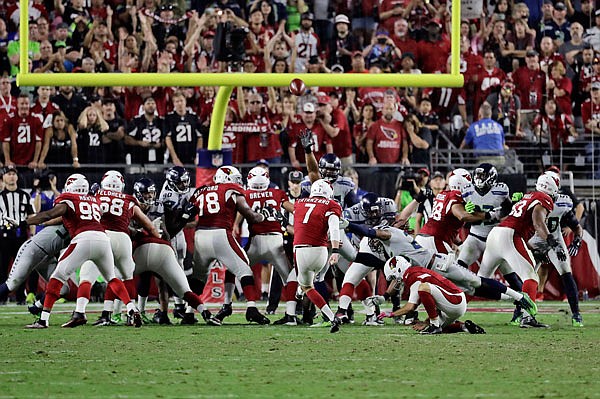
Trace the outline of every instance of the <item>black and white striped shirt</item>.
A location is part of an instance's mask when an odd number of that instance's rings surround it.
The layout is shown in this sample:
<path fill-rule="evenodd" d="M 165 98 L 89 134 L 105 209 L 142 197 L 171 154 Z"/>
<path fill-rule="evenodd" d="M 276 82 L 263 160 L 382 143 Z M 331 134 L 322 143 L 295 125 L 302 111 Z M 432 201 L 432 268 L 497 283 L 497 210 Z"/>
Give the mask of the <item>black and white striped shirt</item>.
<path fill-rule="evenodd" d="M 34 212 L 30 195 L 22 189 L 17 189 L 14 191 L 10 191 L 6 189 L 0 192 L 0 238 L 4 238 L 8 237 L 12 238 L 27 237 L 27 226 L 25 222 L 27 216 L 33 214 Z M 4 217 L 9 217 L 19 222 L 19 228 L 11 228 L 9 224 L 4 220 Z"/>

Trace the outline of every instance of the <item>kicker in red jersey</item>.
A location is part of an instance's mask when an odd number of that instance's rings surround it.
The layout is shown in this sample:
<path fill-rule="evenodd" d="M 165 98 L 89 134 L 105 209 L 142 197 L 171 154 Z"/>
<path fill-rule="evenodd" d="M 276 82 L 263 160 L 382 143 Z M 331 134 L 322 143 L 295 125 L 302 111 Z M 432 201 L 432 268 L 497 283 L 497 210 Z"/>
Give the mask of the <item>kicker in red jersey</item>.
<path fill-rule="evenodd" d="M 134 207 L 139 203 L 132 195 L 105 190 L 101 190 L 95 195 L 99 201 L 102 212 L 101 225 L 107 230 L 121 232 L 129 234 L 129 226 L 133 213 Z"/>
<path fill-rule="evenodd" d="M 328 246 L 328 219 L 332 214 L 341 217 L 342 211 L 341 207 L 336 201 L 318 197 L 310 197 L 296 200 L 294 204 L 294 240 L 293 245 Z"/>
<path fill-rule="evenodd" d="M 64 225 L 73 239 L 80 233 L 87 231 L 99 231 L 104 232 L 105 230 L 101 223 L 102 212 L 99 201 L 93 196 L 69 193 L 63 193 L 55 200 L 55 204 L 66 204 L 68 209 L 62 217 Z"/>
<path fill-rule="evenodd" d="M 248 204 L 253 210 L 257 212 L 266 207 L 271 207 L 278 210 L 280 209 L 283 203 L 289 200 L 287 194 L 281 189 L 270 188 L 264 191 L 257 191 L 247 190 L 245 194 L 246 200 Z M 268 221 L 266 220 L 260 223 L 249 224 L 250 237 L 260 234 L 271 233 L 281 233 L 282 231 L 281 224 L 277 221 Z"/>
<path fill-rule="evenodd" d="M 515 230 L 515 234 L 517 234 L 527 241 L 534 235 L 535 231 L 532 217 L 533 211 L 536 205 L 541 205 L 550 212 L 553 210 L 554 205 L 550 196 L 540 191 L 534 191 L 529 193 L 528 193 L 518 202 L 514 205 L 508 217 L 499 224 L 500 227 L 507 227 Z"/>
<path fill-rule="evenodd" d="M 198 208 L 198 219 L 197 228 L 215 228 L 232 229 L 235 220 L 236 212 L 236 195 L 244 196 L 245 191 L 240 185 L 232 183 L 223 183 L 200 187 L 196 190 L 189 201 Z"/>
<path fill-rule="evenodd" d="M 427 222 L 420 231 L 420 233 L 430 235 L 451 245 L 454 241 L 454 238 L 463 223 L 455 217 L 451 210 L 453 205 L 464 203 L 460 192 L 447 190 L 437 195 L 433 204 L 431 215 Z"/>

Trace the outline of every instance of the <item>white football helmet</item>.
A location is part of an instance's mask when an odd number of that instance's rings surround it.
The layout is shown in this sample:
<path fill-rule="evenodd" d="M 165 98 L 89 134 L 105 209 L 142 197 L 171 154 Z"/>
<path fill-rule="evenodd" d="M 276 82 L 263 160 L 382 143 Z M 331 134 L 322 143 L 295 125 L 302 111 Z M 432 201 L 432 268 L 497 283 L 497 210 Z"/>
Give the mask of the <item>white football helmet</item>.
<path fill-rule="evenodd" d="M 320 179 L 313 182 L 311 186 L 310 197 L 323 197 L 329 199 L 333 198 L 333 189 L 330 183 L 324 179 Z"/>
<path fill-rule="evenodd" d="M 263 191 L 267 190 L 270 184 L 270 180 L 268 171 L 264 168 L 260 167 L 255 167 L 250 170 L 247 176 L 248 188 L 255 191 Z"/>
<path fill-rule="evenodd" d="M 536 184 L 536 190 L 547 194 L 553 199 L 555 199 L 558 193 L 558 186 L 554 178 L 547 174 L 543 174 L 538 177 Z"/>
<path fill-rule="evenodd" d="M 458 191 L 462 193 L 470 186 L 471 186 L 470 177 L 468 180 L 466 176 L 465 176 L 454 174 L 449 177 L 448 182 L 448 189 Z"/>
<path fill-rule="evenodd" d="M 225 183 L 233 183 L 243 185 L 243 179 L 241 174 L 238 169 L 232 166 L 221 166 L 216 172 L 213 178 L 213 181 L 218 184 Z"/>
<path fill-rule="evenodd" d="M 89 183 L 84 175 L 80 174 L 71 174 L 67 179 L 64 187 L 63 192 L 67 193 L 82 194 L 88 194 L 89 190 Z"/>
<path fill-rule="evenodd" d="M 560 190 L 561 183 L 561 179 L 559 174 L 553 171 L 547 171 L 543 173 L 553 178 L 554 179 L 557 186 Z"/>
<path fill-rule="evenodd" d="M 402 280 L 402 277 L 407 269 L 411 266 L 410 262 L 405 258 L 401 256 L 396 256 L 387 260 L 384 266 L 384 273 L 387 281 L 396 280 Z"/>
<path fill-rule="evenodd" d="M 125 182 L 123 176 L 120 172 L 113 170 L 108 170 L 102 178 L 100 185 L 103 190 L 105 190 L 122 193 L 125 187 Z"/>

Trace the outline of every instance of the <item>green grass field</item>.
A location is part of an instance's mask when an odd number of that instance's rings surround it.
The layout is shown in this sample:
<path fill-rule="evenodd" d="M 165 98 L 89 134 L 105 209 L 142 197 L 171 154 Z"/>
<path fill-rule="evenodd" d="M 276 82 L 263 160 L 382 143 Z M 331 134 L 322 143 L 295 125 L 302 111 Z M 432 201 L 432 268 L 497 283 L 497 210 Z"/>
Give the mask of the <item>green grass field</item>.
<path fill-rule="evenodd" d="M 81 326 L 75 329 L 62 329 L 59 325 L 68 319 L 74 304 L 58 305 L 48 330 L 26 330 L 22 327 L 34 319 L 20 307 L 10 305 L 0 307 L 0 398 L 35 398 L 44 397 L 67 398 L 295 398 L 361 398 L 378 397 L 403 398 L 600 398 L 600 302 L 589 301 L 582 304 L 585 327 L 578 329 L 571 327 L 566 303 L 543 302 L 538 320 L 553 325 L 549 330 L 527 330 L 505 325 L 512 314 L 504 312 L 470 312 L 465 315 L 487 329 L 487 335 L 454 334 L 439 336 L 420 336 L 406 326 L 363 327 L 358 324 L 365 317 L 357 313 L 357 324 L 343 327 L 339 334 L 329 334 L 329 329 L 246 325 L 242 313 L 232 316 L 223 327 L 193 326 L 146 326 L 142 328 Z M 474 302 L 472 307 L 512 309 L 508 303 Z M 98 316 L 96 312 L 88 315 L 91 322 Z M 93 304 L 89 309 L 97 310 L 99 305 Z"/>

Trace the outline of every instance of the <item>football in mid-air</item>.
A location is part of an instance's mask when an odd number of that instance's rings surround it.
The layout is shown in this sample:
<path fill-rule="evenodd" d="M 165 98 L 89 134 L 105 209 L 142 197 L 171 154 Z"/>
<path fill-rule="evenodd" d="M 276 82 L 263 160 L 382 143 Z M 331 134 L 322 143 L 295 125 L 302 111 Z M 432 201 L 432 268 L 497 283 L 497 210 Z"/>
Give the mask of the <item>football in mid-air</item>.
<path fill-rule="evenodd" d="M 292 94 L 296 96 L 300 96 L 304 94 L 306 89 L 306 87 L 303 81 L 304 80 L 298 79 L 300 78 L 295 78 L 290 82 L 289 89 Z"/>

